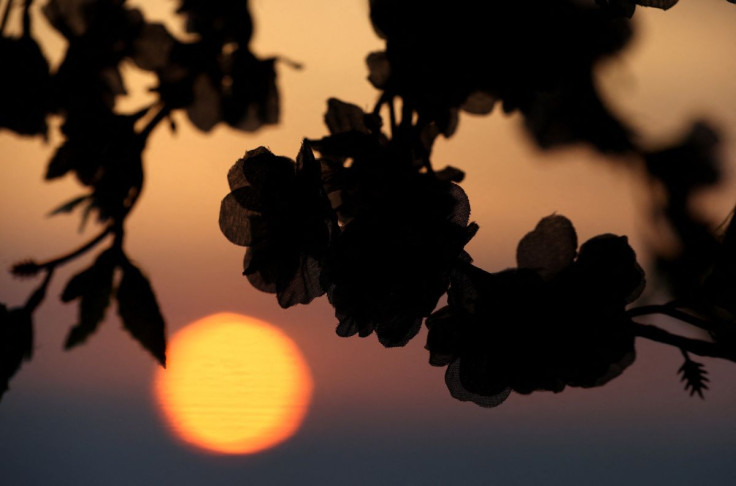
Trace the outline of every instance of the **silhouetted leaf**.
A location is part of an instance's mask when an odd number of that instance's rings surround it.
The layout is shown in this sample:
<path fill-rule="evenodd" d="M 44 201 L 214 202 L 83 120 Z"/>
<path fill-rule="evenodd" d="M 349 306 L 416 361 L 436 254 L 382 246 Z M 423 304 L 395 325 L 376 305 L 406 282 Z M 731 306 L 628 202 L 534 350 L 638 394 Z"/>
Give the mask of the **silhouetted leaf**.
<path fill-rule="evenodd" d="M 51 108 L 51 80 L 48 63 L 35 40 L 30 37 L 30 32 L 26 35 L 16 39 L 0 37 L 0 66 L 3 66 L 3 74 L 0 78 L 0 128 L 7 128 L 21 135 L 46 135 L 47 129 L 46 117 Z"/>
<path fill-rule="evenodd" d="M 147 278 L 131 262 L 126 262 L 122 267 L 122 277 L 117 292 L 118 312 L 123 322 L 124 327 L 141 345 L 151 353 L 163 367 L 166 363 L 166 348 L 165 323 L 160 311 L 155 295 Z"/>
<path fill-rule="evenodd" d="M 63 204 L 50 212 L 49 216 L 72 212 L 77 206 L 86 201 L 91 199 L 91 195 L 86 194 L 85 195 L 79 196 Z"/>
<path fill-rule="evenodd" d="M 88 337 L 94 333 L 104 318 L 106 310 L 109 305 L 113 288 L 113 277 L 115 268 L 119 261 L 119 254 L 117 250 L 110 249 L 101 253 L 92 266 L 75 275 L 67 284 L 62 293 L 61 300 L 67 302 L 79 298 L 79 313 L 78 322 L 70 331 L 65 342 L 65 349 L 70 349 L 86 341 Z"/>
<path fill-rule="evenodd" d="M 24 360 L 30 360 L 33 352 L 33 331 L 31 310 L 24 308 L 7 309 L 4 304 L 0 304 L 0 400 L 8 388 L 8 383 L 18 370 Z"/>
<path fill-rule="evenodd" d="M 707 381 L 709 382 L 706 371 L 703 364 L 693 361 L 686 355 L 684 364 L 678 369 L 678 374 L 682 374 L 681 381 L 685 382 L 685 390 L 690 392 L 690 397 L 697 393 L 702 400 L 704 397 L 704 390 L 708 389 Z"/>

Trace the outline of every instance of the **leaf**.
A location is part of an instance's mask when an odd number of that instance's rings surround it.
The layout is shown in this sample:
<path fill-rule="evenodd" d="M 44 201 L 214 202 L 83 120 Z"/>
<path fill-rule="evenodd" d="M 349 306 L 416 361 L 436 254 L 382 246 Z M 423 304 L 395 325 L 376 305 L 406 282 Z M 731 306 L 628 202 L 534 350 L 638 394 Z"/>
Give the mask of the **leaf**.
<path fill-rule="evenodd" d="M 112 292 L 113 276 L 117 261 L 117 253 L 113 250 L 107 250 L 100 255 L 92 266 L 76 275 L 70 280 L 62 293 L 61 298 L 65 303 L 80 297 L 79 308 L 79 321 L 71 330 L 65 342 L 65 349 L 70 349 L 82 343 L 97 330 L 100 322 L 104 319 L 105 313 L 109 305 Z"/>
<path fill-rule="evenodd" d="M 4 305 L 0 303 L 0 400 L 8 388 L 8 382 L 17 372 L 24 360 L 31 360 L 33 348 L 33 332 L 31 312 L 24 308 L 7 309 Z"/>
<path fill-rule="evenodd" d="M 711 381 L 707 377 L 707 372 L 705 369 L 703 364 L 693 361 L 686 355 L 684 364 L 679 368 L 678 373 L 682 375 L 681 381 L 685 382 L 685 390 L 690 392 L 690 396 L 693 396 L 696 392 L 702 400 L 704 398 L 703 391 L 708 389 L 707 382 Z"/>
<path fill-rule="evenodd" d="M 89 194 L 85 195 L 79 196 L 63 204 L 50 212 L 47 216 L 52 216 L 63 213 L 69 213 L 73 211 L 78 205 L 92 197 Z"/>
<path fill-rule="evenodd" d="M 125 329 L 153 355 L 161 365 L 165 367 L 166 358 L 165 354 L 166 348 L 165 323 L 160 311 L 156 298 L 149 282 L 139 269 L 127 261 L 123 269 L 123 275 L 117 292 L 118 312 L 123 322 Z"/>

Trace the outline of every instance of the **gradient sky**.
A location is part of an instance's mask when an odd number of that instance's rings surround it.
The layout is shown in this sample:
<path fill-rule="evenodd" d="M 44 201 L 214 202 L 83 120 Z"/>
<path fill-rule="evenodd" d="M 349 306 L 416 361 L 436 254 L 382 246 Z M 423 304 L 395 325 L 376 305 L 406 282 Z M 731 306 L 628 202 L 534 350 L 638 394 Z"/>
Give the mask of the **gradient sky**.
<path fill-rule="evenodd" d="M 76 305 L 61 305 L 57 298 L 69 276 L 90 263 L 92 255 L 58 271 L 46 301 L 37 313 L 35 359 L 21 369 L 0 406 L 0 474 L 12 484 L 258 484 L 309 483 L 624 484 L 736 484 L 736 364 L 705 360 L 713 384 L 704 401 L 688 397 L 678 380 L 679 350 L 639 340 L 637 362 L 605 388 L 512 396 L 499 408 L 487 410 L 451 399 L 443 381 L 444 370 L 428 366 L 423 332 L 404 349 L 383 349 L 374 337 L 342 339 L 334 334 L 336 322 L 326 300 L 282 311 L 273 296 L 254 291 L 241 275 L 242 250 L 222 237 L 217 222 L 220 201 L 227 191 L 226 171 L 245 151 L 264 144 L 277 154 L 295 157 L 302 138 L 326 135 L 322 120 L 329 96 L 370 108 L 378 95 L 366 80 L 365 55 L 383 45 L 370 27 L 366 0 L 252 0 L 256 30 L 253 47 L 262 56 L 280 54 L 306 65 L 301 71 L 278 65 L 283 117 L 280 124 L 248 135 L 219 126 L 209 135 L 196 132 L 180 112 L 175 136 L 163 124 L 155 131 L 144 154 L 147 186 L 128 223 L 126 250 L 151 279 L 171 333 L 204 315 L 225 311 L 251 315 L 279 326 L 297 342 L 310 365 L 315 379 L 315 398 L 303 427 L 292 440 L 271 451 L 251 457 L 219 457 L 192 450 L 169 435 L 150 394 L 154 362 L 124 331 L 114 310 L 85 346 L 67 353 L 60 348 L 76 316 Z M 440 141 L 433 157 L 436 165 L 454 164 L 467 172 L 465 187 L 481 230 L 468 249 L 480 266 L 492 272 L 513 265 L 516 243 L 542 217 L 555 212 L 571 217 L 582 240 L 603 232 L 626 234 L 641 253 L 651 235 L 638 211 L 647 200 L 640 181 L 631 172 L 580 147 L 543 154 L 529 144 L 517 117 L 495 113 L 485 117 L 462 116 L 456 137 Z M 637 8 L 638 36 L 629 50 L 603 68 L 600 81 L 610 102 L 655 144 L 674 137 L 699 116 L 715 121 L 723 129 L 729 178 L 719 191 L 703 199 L 703 209 L 715 222 L 724 218 L 734 204 L 736 155 L 736 8 L 723 0 L 684 0 L 668 12 Z M 56 133 L 49 144 L 0 132 L 0 154 L 5 170 L 0 186 L 0 268 L 30 256 L 42 259 L 74 248 L 95 230 L 79 235 L 77 216 L 44 217 L 50 209 L 84 191 L 72 180 L 43 183 L 44 167 L 60 138 Z M 36 283 L 0 275 L 0 301 L 20 305 Z M 126 68 L 132 95 L 119 106 L 130 111 L 144 104 L 152 78 Z M 64 49 L 60 39 L 38 16 L 35 27 L 48 55 L 58 63 Z M 147 18 L 166 19 L 172 29 L 182 28 L 171 14 L 174 1 L 144 1 Z"/>

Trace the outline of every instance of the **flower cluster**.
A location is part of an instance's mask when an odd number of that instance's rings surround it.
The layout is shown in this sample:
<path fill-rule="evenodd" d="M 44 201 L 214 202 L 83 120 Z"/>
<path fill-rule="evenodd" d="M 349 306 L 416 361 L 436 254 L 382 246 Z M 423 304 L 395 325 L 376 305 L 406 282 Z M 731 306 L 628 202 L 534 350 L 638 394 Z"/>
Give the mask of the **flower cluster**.
<path fill-rule="evenodd" d="M 577 238 L 572 224 L 562 216 L 553 215 L 542 220 L 535 230 L 521 239 L 517 254 L 518 268 L 496 273 L 488 273 L 469 264 L 458 267 L 453 273 L 447 306 L 434 313 L 427 321 L 429 331 L 427 342 L 431 365 L 447 366 L 446 383 L 453 396 L 462 400 L 470 400 L 482 406 L 495 406 L 501 403 L 511 391 L 530 393 L 537 390 L 562 391 L 566 386 L 587 387 L 600 386 L 619 375 L 634 359 L 634 331 L 624 307 L 638 297 L 644 286 L 644 275 L 626 238 L 608 234 L 595 237 L 583 244 L 577 252 Z"/>
<path fill-rule="evenodd" d="M 448 286 L 450 271 L 478 227 L 469 223 L 469 206 L 467 198 L 459 186 L 434 174 L 421 172 L 415 151 L 400 138 L 390 139 L 380 132 L 380 120 L 351 104 L 330 100 L 326 120 L 332 134 L 322 139 L 304 143 L 296 163 L 261 148 L 248 152 L 230 171 L 229 178 L 232 192 L 223 200 L 220 217 L 221 230 L 234 243 L 247 246 L 245 273 L 257 289 L 276 293 L 282 306 L 306 303 L 326 292 L 339 320 L 337 334 L 367 336 L 375 331 L 381 343 L 387 346 L 405 345 L 419 331 L 423 319 L 429 315 Z M 311 145 L 320 152 L 321 158 L 318 162 L 312 157 Z"/>

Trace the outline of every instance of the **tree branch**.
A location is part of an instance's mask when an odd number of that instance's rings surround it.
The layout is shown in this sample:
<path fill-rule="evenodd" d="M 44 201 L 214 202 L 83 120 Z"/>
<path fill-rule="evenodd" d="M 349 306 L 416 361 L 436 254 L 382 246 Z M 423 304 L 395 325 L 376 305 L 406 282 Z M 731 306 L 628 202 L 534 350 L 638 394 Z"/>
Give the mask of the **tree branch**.
<path fill-rule="evenodd" d="M 654 314 L 661 314 L 666 315 L 687 323 L 704 330 L 709 331 L 713 331 L 714 327 L 711 323 L 703 319 L 683 311 L 679 310 L 668 304 L 662 305 L 649 305 L 637 307 L 628 310 L 626 314 L 630 317 L 635 317 Z"/>
<path fill-rule="evenodd" d="M 91 249 L 99 243 L 113 231 L 113 226 L 109 226 L 97 236 L 79 248 L 70 253 L 37 265 L 50 271 L 57 266 L 67 262 L 68 261 L 78 257 Z"/>
<path fill-rule="evenodd" d="M 669 333 L 655 326 L 637 323 L 633 323 L 635 335 L 649 339 L 658 342 L 671 345 L 677 347 L 682 351 L 701 356 L 726 359 L 731 361 L 736 362 L 736 350 L 727 348 L 717 343 L 703 341 L 687 338 Z"/>

